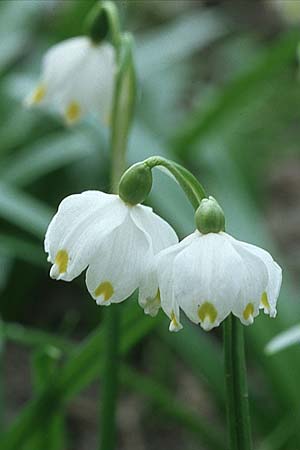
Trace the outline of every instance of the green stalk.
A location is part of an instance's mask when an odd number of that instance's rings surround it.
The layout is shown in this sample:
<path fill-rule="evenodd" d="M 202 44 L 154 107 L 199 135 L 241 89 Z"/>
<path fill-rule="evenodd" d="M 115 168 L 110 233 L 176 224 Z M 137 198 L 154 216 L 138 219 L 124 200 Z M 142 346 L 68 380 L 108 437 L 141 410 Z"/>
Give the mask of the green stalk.
<path fill-rule="evenodd" d="M 4 367 L 4 362 L 5 342 L 4 325 L 1 319 L 0 322 L 0 432 L 2 432 L 5 428 L 5 388 Z"/>
<path fill-rule="evenodd" d="M 235 370 L 236 392 L 236 402 L 238 406 L 237 411 L 238 411 L 237 424 L 239 432 L 239 449 L 252 450 L 252 444 L 251 429 L 249 407 L 248 396 L 247 373 L 245 358 L 244 335 L 243 325 L 240 323 L 239 319 L 233 316 L 232 319 L 232 335 L 233 357 L 234 357 L 233 362 Z"/>
<path fill-rule="evenodd" d="M 234 382 L 235 384 L 233 369 L 233 359 L 232 336 L 232 318 L 230 315 L 225 321 L 223 325 L 224 353 L 226 394 L 227 422 L 228 429 L 229 449 L 232 450 L 237 450 L 238 446 L 236 430 L 237 418 L 237 414 L 235 401 L 235 397 Z"/>
<path fill-rule="evenodd" d="M 151 169 L 158 166 L 161 166 L 168 170 L 172 174 L 183 190 L 193 206 L 196 211 L 202 199 L 206 197 L 206 193 L 203 187 L 197 179 L 185 168 L 178 164 L 173 161 L 164 158 L 159 156 L 153 156 L 145 160 L 144 163 Z"/>
<path fill-rule="evenodd" d="M 105 340 L 106 344 L 104 348 L 104 366 L 102 382 L 101 408 L 100 429 L 100 450 L 113 450 L 116 446 L 116 413 L 118 396 L 119 380 L 119 372 L 120 350 L 119 346 L 120 334 L 120 305 L 111 305 L 105 312 L 104 320 L 105 326 Z"/>
<path fill-rule="evenodd" d="M 252 450 L 252 444 L 248 397 L 247 378 L 245 360 L 244 344 L 243 327 L 237 318 L 233 316 L 229 316 L 224 323 L 224 346 L 225 368 L 225 376 L 227 395 L 227 416 L 229 435 L 229 450 Z"/>
<path fill-rule="evenodd" d="M 47 385 L 52 383 L 52 379 L 56 376 L 58 364 L 58 362 L 62 355 L 61 351 L 50 345 L 45 346 L 39 346 L 38 349 L 34 350 L 32 359 L 33 377 L 33 388 L 37 395 L 43 392 Z M 33 448 L 42 448 L 45 450 L 60 450 L 65 447 L 65 426 L 64 409 L 62 404 L 58 404 L 54 414 L 49 415 L 48 418 L 43 427 L 38 427 L 37 432 L 30 443 Z M 27 449 L 31 448 L 29 445 Z"/>
<path fill-rule="evenodd" d="M 132 120 L 135 98 L 135 75 L 132 54 L 132 40 L 130 34 L 123 34 L 121 38 L 118 56 L 118 71 L 116 76 L 114 102 L 112 111 L 111 124 L 110 152 L 111 156 L 111 180 L 112 192 L 117 193 L 119 181 L 126 167 L 126 153 L 128 136 Z M 104 361 L 104 375 L 102 385 L 102 399 L 100 437 L 100 450 L 113 450 L 116 446 L 116 414 L 119 382 L 120 358 L 120 323 L 121 321 L 119 305 L 111 305 L 105 312 L 104 318 L 106 338 Z"/>

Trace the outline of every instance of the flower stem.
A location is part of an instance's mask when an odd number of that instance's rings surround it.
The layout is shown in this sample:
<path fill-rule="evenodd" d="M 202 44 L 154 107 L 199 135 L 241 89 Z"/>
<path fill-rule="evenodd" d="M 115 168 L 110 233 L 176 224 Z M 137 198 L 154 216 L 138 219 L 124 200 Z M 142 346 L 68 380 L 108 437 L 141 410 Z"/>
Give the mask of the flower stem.
<path fill-rule="evenodd" d="M 116 446 L 116 413 L 118 396 L 119 376 L 119 360 L 120 356 L 119 351 L 120 321 L 120 316 L 119 305 L 111 305 L 105 312 L 105 342 L 106 340 L 104 359 L 104 371 L 102 381 L 101 411 L 100 446 L 100 450 L 113 450 Z"/>
<path fill-rule="evenodd" d="M 115 90 L 111 121 L 110 151 L 111 157 L 111 180 L 112 192 L 117 193 L 119 181 L 126 167 L 126 155 L 128 136 L 132 120 L 135 98 L 135 74 L 132 55 L 132 39 L 129 34 L 125 33 L 120 38 L 120 45 L 118 53 L 118 66 L 115 83 Z M 104 319 L 106 339 L 105 340 L 104 373 L 102 385 L 102 401 L 100 431 L 101 435 L 100 440 L 100 450 L 115 450 L 117 440 L 116 415 L 118 395 L 120 364 L 120 326 L 121 322 L 120 305 L 112 305 L 105 310 L 105 315 Z"/>
<path fill-rule="evenodd" d="M 5 416 L 5 389 L 4 368 L 5 368 L 4 361 L 5 343 L 6 339 L 4 329 L 4 324 L 2 320 L 0 318 L 0 434 L 5 428 Z"/>
<path fill-rule="evenodd" d="M 248 397 L 247 378 L 245 360 L 244 343 L 243 328 L 238 319 L 233 316 L 229 316 L 224 323 L 224 346 L 225 368 L 225 376 L 227 395 L 227 416 L 229 435 L 229 450 L 252 450 L 252 444 Z"/>
<path fill-rule="evenodd" d="M 187 196 L 195 210 L 197 209 L 202 199 L 206 197 L 206 193 L 203 187 L 200 183 L 194 176 L 194 175 L 185 168 L 177 163 L 159 156 L 153 156 L 148 158 L 143 162 L 151 169 L 158 166 L 162 166 L 170 172 L 179 184 Z"/>

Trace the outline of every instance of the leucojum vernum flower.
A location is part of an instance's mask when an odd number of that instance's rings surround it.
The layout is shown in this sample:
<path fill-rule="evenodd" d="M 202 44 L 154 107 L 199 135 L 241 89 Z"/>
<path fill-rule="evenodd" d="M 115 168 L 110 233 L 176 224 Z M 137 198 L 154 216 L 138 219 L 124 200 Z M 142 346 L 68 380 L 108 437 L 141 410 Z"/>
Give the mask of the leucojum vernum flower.
<path fill-rule="evenodd" d="M 87 268 L 86 277 L 87 288 L 97 304 L 107 305 L 120 302 L 129 297 L 140 285 L 146 269 L 150 264 L 154 255 L 178 241 L 177 235 L 170 225 L 153 212 L 151 208 L 138 204 L 129 204 L 122 200 L 118 195 L 108 194 L 98 191 L 87 191 L 80 194 L 71 195 L 62 201 L 48 228 L 45 239 L 45 249 L 48 254 L 49 261 L 53 263 L 50 273 L 51 277 L 67 281 L 71 281 Z"/>
<path fill-rule="evenodd" d="M 256 246 L 242 242 L 224 232 L 224 226 L 223 213 L 216 200 L 211 197 L 207 199 L 203 199 L 196 213 L 197 230 L 178 243 L 160 252 L 156 257 L 153 264 L 152 277 L 148 277 L 148 293 L 152 291 L 152 295 L 159 289 L 162 309 L 171 318 L 170 331 L 177 331 L 182 328 L 180 321 L 180 309 L 182 309 L 191 321 L 202 326 L 205 330 L 209 330 L 217 326 L 231 313 L 238 317 L 245 326 L 251 324 L 259 313 L 260 308 L 272 317 L 276 317 L 276 304 L 281 284 L 281 269 L 268 252 Z M 205 225 L 206 219 L 211 214 L 220 215 L 219 226 L 213 230 Z M 150 294 L 148 302 L 143 297 L 142 302 L 145 306 L 153 301 Z M 143 294 L 147 295 L 147 288 Z"/>
<path fill-rule="evenodd" d="M 276 317 L 276 306 L 282 280 L 281 269 L 268 252 L 254 245 L 239 241 L 225 232 L 225 216 L 218 202 L 207 194 L 199 182 L 188 170 L 176 163 L 157 156 L 131 166 L 121 177 L 118 194 L 109 194 L 98 191 L 89 191 L 69 196 L 62 201 L 46 232 L 45 250 L 52 265 L 50 272 L 51 277 L 60 280 L 71 281 L 86 270 L 86 284 L 89 292 L 98 305 L 108 305 L 124 301 L 138 289 L 138 300 L 145 313 L 154 317 L 161 308 L 170 320 L 169 331 L 179 331 L 182 327 L 181 310 L 192 321 L 208 331 L 224 322 L 224 361 L 228 399 L 227 408 L 230 450 L 251 450 L 251 440 L 242 325 L 251 325 L 261 309 L 271 317 Z M 131 38 L 120 32 L 115 4 L 107 1 L 96 6 L 88 37 L 73 38 L 53 47 L 44 57 L 41 82 L 27 100 L 28 105 L 50 105 L 63 115 L 68 124 L 73 124 L 90 111 L 106 122 L 112 114 L 110 141 L 112 160 L 112 181 L 114 192 L 125 166 L 125 155 L 136 92 Z M 179 241 L 172 227 L 149 207 L 142 205 L 152 188 L 152 168 L 162 166 L 175 178 L 195 210 L 195 232 Z M 118 374 L 119 322 L 117 310 L 114 306 L 107 310 L 107 352 L 105 366 L 103 407 L 102 450 L 115 448 L 115 421 Z M 109 34 L 114 45 L 105 41 Z"/>
<path fill-rule="evenodd" d="M 282 280 L 281 269 L 268 252 L 256 246 L 242 242 L 224 232 L 225 222 L 224 213 L 215 199 L 211 197 L 202 199 L 195 215 L 196 231 L 178 243 L 175 231 L 148 207 L 140 205 L 150 191 L 152 183 L 151 171 L 145 162 L 134 166 L 125 173 L 120 183 L 119 196 L 95 191 L 90 191 L 70 196 L 63 200 L 46 233 L 45 248 L 53 265 L 49 274 L 54 278 L 71 281 L 87 268 L 86 281 L 89 292 L 98 304 L 107 305 L 125 300 L 140 287 L 139 302 L 147 314 L 156 315 L 160 306 L 170 319 L 170 331 L 181 330 L 180 309 L 193 322 L 208 330 L 218 326 L 231 312 L 245 325 L 252 324 L 260 309 L 272 317 L 276 317 L 276 304 Z"/>
<path fill-rule="evenodd" d="M 38 105 L 52 108 L 63 116 L 67 124 L 71 125 L 77 122 L 88 113 L 92 113 L 104 123 L 109 122 L 110 118 L 114 88 L 114 79 L 116 68 L 116 58 L 114 46 L 107 42 L 95 42 L 89 37 L 81 36 L 66 40 L 54 46 L 48 50 L 43 59 L 43 65 L 41 79 L 34 91 L 26 98 L 25 103 L 29 107 Z"/>

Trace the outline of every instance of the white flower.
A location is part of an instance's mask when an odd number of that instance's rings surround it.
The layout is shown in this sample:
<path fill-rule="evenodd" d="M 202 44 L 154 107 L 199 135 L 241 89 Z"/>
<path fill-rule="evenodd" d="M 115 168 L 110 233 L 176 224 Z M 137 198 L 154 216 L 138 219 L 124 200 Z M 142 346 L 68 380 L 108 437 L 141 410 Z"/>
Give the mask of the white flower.
<path fill-rule="evenodd" d="M 24 101 L 28 107 L 38 104 L 51 106 L 63 115 L 68 125 L 76 122 L 87 113 L 94 113 L 106 123 L 109 121 L 113 99 L 114 83 L 114 78 L 116 67 L 114 48 L 109 43 L 95 44 L 87 37 L 76 37 L 62 42 L 52 47 L 44 56 L 41 80 L 34 92 Z"/>
<path fill-rule="evenodd" d="M 159 287 L 161 306 L 171 320 L 170 331 L 177 331 L 182 327 L 180 323 L 180 310 L 181 308 L 192 322 L 201 324 L 205 331 L 217 326 L 231 313 L 240 318 L 241 322 L 246 325 L 251 324 L 261 308 L 272 317 L 276 317 L 276 304 L 281 285 L 282 277 L 281 269 L 268 252 L 255 246 L 237 240 L 224 232 L 203 234 L 197 230 L 181 242 L 162 251 L 156 256 L 151 268 L 151 276 L 144 280 L 140 295 L 140 303 L 146 308 L 146 312 L 154 314 L 157 310 L 151 310 L 151 302 L 155 292 Z"/>
<path fill-rule="evenodd" d="M 161 218 L 154 213 L 151 208 L 140 205 L 131 206 L 123 202 L 118 195 L 107 194 L 97 191 L 87 191 L 80 194 L 71 195 L 62 201 L 48 228 L 45 239 L 45 250 L 48 254 L 48 260 L 53 263 L 50 273 L 50 277 L 67 281 L 71 281 L 87 268 L 86 277 L 86 282 L 88 290 L 97 303 L 106 305 L 123 301 L 128 297 L 139 287 L 141 278 L 145 276 L 145 270 L 156 253 L 178 241 L 176 234 L 172 228 Z"/>

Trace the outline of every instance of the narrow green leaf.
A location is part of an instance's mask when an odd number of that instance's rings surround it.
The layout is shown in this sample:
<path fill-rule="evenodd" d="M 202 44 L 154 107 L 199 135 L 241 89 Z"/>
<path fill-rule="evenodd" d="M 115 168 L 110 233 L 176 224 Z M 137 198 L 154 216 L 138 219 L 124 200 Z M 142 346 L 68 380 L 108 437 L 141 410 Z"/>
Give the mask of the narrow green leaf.
<path fill-rule="evenodd" d="M 33 352 L 32 362 L 33 376 L 33 386 L 36 394 L 42 392 L 44 387 L 51 383 L 56 374 L 58 367 L 57 363 L 61 357 L 61 352 L 55 347 L 49 346 L 41 347 L 41 346 Z M 42 448 L 45 450 L 62 450 L 64 445 L 66 432 L 65 430 L 64 409 L 62 405 L 59 405 L 53 415 L 51 415 L 44 425 L 38 429 L 34 440 L 34 445 L 37 449 Z"/>
<path fill-rule="evenodd" d="M 6 339 L 17 343 L 33 349 L 46 346 L 51 346 L 55 347 L 64 352 L 69 352 L 73 349 L 73 345 L 65 339 L 59 337 L 55 335 L 36 328 L 25 327 L 17 323 L 3 322 L 3 331 Z"/>
<path fill-rule="evenodd" d="M 3 233 L 0 233 L 0 251 L 2 255 L 6 255 L 10 257 L 20 259 L 26 262 L 29 262 L 39 267 L 42 267 L 46 265 L 46 260 L 45 256 L 41 247 L 25 238 L 21 238 Z"/>
<path fill-rule="evenodd" d="M 228 24 L 225 17 L 220 14 L 215 8 L 209 11 L 199 11 L 194 9 L 192 11 L 180 16 L 169 24 L 157 28 L 138 39 L 138 45 L 136 55 L 136 59 L 139 73 L 143 79 L 147 79 L 152 73 L 156 74 L 161 70 L 177 61 L 181 61 L 203 48 L 213 41 L 228 33 Z"/>
<path fill-rule="evenodd" d="M 105 344 L 103 341 L 103 331 L 101 327 L 76 349 L 64 366 L 38 396 L 29 402 L 10 429 L 0 440 L 0 448 L 4 450 L 14 450 L 20 446 L 25 444 L 34 434 L 38 428 L 43 425 L 62 403 L 70 399 L 97 377 L 98 374 L 102 367 L 102 354 L 101 349 Z M 157 320 L 148 318 L 143 316 L 139 308 L 135 305 L 130 305 L 130 308 L 126 310 L 127 314 L 124 317 L 122 328 L 121 349 L 122 354 L 127 353 L 131 348 L 157 325 Z"/>
<path fill-rule="evenodd" d="M 4 323 L 0 318 L 0 434 L 5 428 L 5 371 L 5 362 L 4 355 L 6 343 L 6 338 L 4 330 Z"/>
<path fill-rule="evenodd" d="M 250 69 L 233 81 L 215 97 L 207 110 L 203 112 L 195 112 L 175 138 L 173 143 L 177 153 L 185 157 L 192 152 L 191 146 L 201 139 L 211 131 L 216 130 L 222 121 L 229 121 L 233 113 L 240 110 L 241 106 L 252 97 L 259 95 L 259 90 L 264 89 L 265 84 L 269 82 L 270 77 L 276 75 L 281 71 L 286 70 L 286 66 L 295 59 L 296 51 L 300 38 L 300 31 L 292 31 L 279 38 L 277 42 L 254 62 Z"/>
<path fill-rule="evenodd" d="M 30 183 L 52 171 L 78 160 L 88 157 L 96 151 L 95 139 L 86 132 L 84 128 L 70 132 L 60 132 L 42 139 L 34 144 L 34 145 L 24 149 L 18 153 L 6 163 L 4 162 L 0 170 L 0 174 L 2 181 L 24 186 Z"/>
<path fill-rule="evenodd" d="M 265 348 L 265 352 L 270 355 L 277 353 L 291 346 L 296 344 L 300 345 L 300 325 L 296 325 L 277 335 L 270 341 L 268 343 Z"/>
<path fill-rule="evenodd" d="M 169 417 L 174 420 L 185 429 L 194 434 L 200 442 L 205 443 L 211 448 L 217 450 L 221 450 L 223 446 L 222 440 L 218 438 L 218 434 L 200 417 L 190 411 L 176 399 L 172 393 L 167 390 L 164 386 L 160 385 L 148 377 L 140 374 L 132 368 L 123 364 L 121 370 L 121 382 L 129 388 L 147 398 L 161 409 Z M 61 339 L 54 335 L 45 333 L 35 329 L 26 328 L 16 324 L 6 323 L 4 328 L 6 339 L 15 341 L 21 344 L 35 348 L 54 346 L 69 353 L 76 345 L 67 340 Z M 152 321 L 146 319 L 144 323 L 126 338 L 128 341 L 127 345 L 134 345 L 135 340 L 140 336 L 141 331 L 148 328 L 148 323 L 146 328 L 145 327 L 146 321 L 150 323 Z M 52 413 L 55 413 L 55 408 L 49 410 L 49 415 L 46 414 L 44 420 L 51 420 Z M 89 380 L 85 379 L 81 384 L 78 391 L 88 384 Z M 97 377 L 97 373 L 102 371 L 100 363 L 93 377 Z M 37 408 L 38 401 L 33 403 Z M 54 377 L 60 376 L 57 372 Z M 16 431 L 20 430 L 20 424 Z M 45 371 L 42 366 L 42 373 Z M 23 434 L 26 436 L 24 428 Z M 42 397 L 46 394 L 43 392 Z"/>
<path fill-rule="evenodd" d="M 213 428 L 202 418 L 191 412 L 176 399 L 172 392 L 170 392 L 164 387 L 160 385 L 149 377 L 140 374 L 130 367 L 122 365 L 121 378 L 122 383 L 141 394 L 143 396 L 147 398 L 162 409 L 166 414 L 180 425 L 194 434 L 198 438 L 200 442 L 206 444 L 210 450 L 220 450 L 224 449 L 224 444 L 221 433 Z"/>
<path fill-rule="evenodd" d="M 6 185 L 1 182 L 0 185 L 0 217 L 29 232 L 39 237 L 43 237 L 45 233 L 48 224 L 52 215 L 52 211 L 46 205 L 13 187 Z"/>
<path fill-rule="evenodd" d="M 267 437 L 265 437 L 257 448 L 257 450 L 281 450 L 287 448 L 291 448 L 286 446 L 287 442 L 288 443 L 293 432 L 293 426 L 294 426 L 292 417 L 288 416 L 281 419 L 276 427 L 271 431 Z"/>

